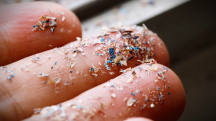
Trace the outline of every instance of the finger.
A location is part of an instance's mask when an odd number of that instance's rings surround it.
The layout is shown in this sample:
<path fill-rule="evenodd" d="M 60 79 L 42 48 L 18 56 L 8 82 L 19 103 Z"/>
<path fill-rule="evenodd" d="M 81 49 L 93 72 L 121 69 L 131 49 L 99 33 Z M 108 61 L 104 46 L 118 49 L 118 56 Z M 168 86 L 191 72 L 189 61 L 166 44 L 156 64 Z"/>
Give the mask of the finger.
<path fill-rule="evenodd" d="M 97 85 L 105 82 L 119 75 L 128 69 L 125 68 L 134 67 L 145 62 L 151 63 L 151 58 L 153 57 L 163 64 L 169 63 L 167 50 L 165 46 L 157 35 L 148 30 L 145 30 L 141 27 L 133 27 L 129 29 L 136 29 L 133 31 L 126 33 L 131 35 L 124 38 L 124 32 L 113 32 L 105 31 L 110 34 L 105 36 L 103 34 L 99 37 L 92 37 L 88 39 L 74 42 L 63 47 L 47 51 L 40 54 L 29 57 L 9 65 L 1 69 L 2 73 L 0 85 L 2 90 L 0 92 L 1 108 L 5 110 L 0 113 L 7 118 L 20 119 L 30 116 L 34 107 L 42 107 L 49 105 L 56 104 L 72 98 L 85 91 Z M 134 49 L 128 50 L 128 47 L 122 48 L 126 46 L 131 46 L 138 47 L 145 50 L 138 50 Z M 118 60 L 119 57 L 123 58 L 118 61 L 112 58 L 115 54 Z M 114 53 L 113 53 L 111 45 L 115 51 L 119 51 Z M 131 41 L 136 41 L 136 45 L 133 43 Z M 112 64 L 107 62 L 113 60 Z M 125 45 L 121 45 L 122 42 L 127 44 Z M 120 27 L 115 29 L 119 31 Z M 137 36 L 141 36 L 138 39 Z M 101 38 L 103 42 L 101 44 Z M 131 37 L 135 38 L 132 40 Z M 124 39 L 128 38 L 128 40 Z"/>
<path fill-rule="evenodd" d="M 59 47 L 64 45 L 76 39 L 76 37 L 81 37 L 81 27 L 80 22 L 75 14 L 69 10 L 60 5 L 54 3 L 48 2 L 30 2 L 26 3 L 15 4 L 2 6 L 0 8 L 0 17 L 1 15 L 0 24 L 0 65 L 5 65 L 36 53 L 44 51 L 55 47 Z M 43 15 L 47 15 L 49 17 L 55 17 L 56 19 L 57 27 L 55 27 L 55 31 L 51 33 L 50 27 L 47 27 L 46 30 L 37 30 L 33 31 L 33 25 L 37 24 L 37 22 L 42 20 L 39 18 Z"/>
<path fill-rule="evenodd" d="M 57 120 L 55 119 L 64 120 L 89 120 L 93 119 L 95 121 L 111 121 L 124 120 L 130 117 L 142 117 L 149 118 L 153 120 L 160 121 L 166 120 L 167 121 L 171 120 L 173 121 L 178 119 L 182 113 L 184 109 L 185 105 L 185 94 L 183 86 L 179 78 L 175 74 L 174 72 L 169 69 L 158 64 L 143 64 L 131 70 L 126 73 L 121 75 L 116 78 L 85 92 L 73 99 L 63 103 L 49 107 L 44 107 L 41 111 L 37 110 L 39 114 L 33 116 L 30 120 Z M 128 81 L 132 76 L 132 81 L 128 83 Z M 152 70 L 156 65 L 157 69 Z"/>
<path fill-rule="evenodd" d="M 129 118 L 124 121 L 154 121 L 152 120 L 147 118 L 137 117 L 135 118 Z"/>

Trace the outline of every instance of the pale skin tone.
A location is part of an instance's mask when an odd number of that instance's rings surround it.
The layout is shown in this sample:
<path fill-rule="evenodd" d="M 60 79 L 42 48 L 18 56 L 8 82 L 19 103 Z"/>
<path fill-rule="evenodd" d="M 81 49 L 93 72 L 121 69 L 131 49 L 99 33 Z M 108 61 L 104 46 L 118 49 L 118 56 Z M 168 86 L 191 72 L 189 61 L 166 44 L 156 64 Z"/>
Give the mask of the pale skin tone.
<path fill-rule="evenodd" d="M 100 112 L 95 114 L 93 120 L 121 120 L 134 121 L 161 120 L 177 120 L 183 111 L 185 106 L 185 93 L 181 82 L 177 75 L 169 68 L 165 75 L 171 86 L 170 91 L 172 95 L 164 95 L 166 100 L 156 108 L 152 108 L 141 111 L 136 109 L 136 107 L 127 107 L 125 102 L 121 101 L 126 97 L 130 97 L 131 88 L 125 89 L 123 95 L 117 95 L 118 91 L 103 87 L 102 85 L 110 80 L 118 85 L 125 85 L 129 87 L 142 89 L 142 93 L 148 94 L 148 87 L 154 87 L 156 76 L 148 76 L 146 73 L 140 72 L 136 72 L 141 75 L 139 79 L 145 81 L 141 83 L 135 82 L 123 84 L 122 81 L 126 81 L 122 74 L 118 69 L 113 69 L 114 75 L 105 74 L 96 78 L 89 73 L 89 69 L 94 65 L 98 65 L 99 61 L 103 65 L 104 59 L 89 53 L 84 56 L 78 54 L 75 60 L 76 64 L 82 66 L 74 66 L 73 70 L 79 70 L 79 74 L 74 74 L 77 71 L 73 71 L 73 81 L 67 86 L 63 85 L 67 78 L 68 80 L 68 75 L 60 74 L 61 69 L 63 74 L 70 71 L 68 65 L 69 61 L 62 60 L 63 56 L 59 48 L 55 54 L 51 49 L 55 47 L 67 47 L 76 42 L 76 37 L 82 37 L 81 25 L 76 16 L 70 11 L 59 5 L 52 3 L 39 2 L 37 3 L 33 3 L 17 4 L 8 6 L 4 6 L 0 8 L 1 19 L 0 24 L 0 65 L 7 67 L 7 70 L 13 70 L 16 75 L 11 83 L 7 78 L 8 73 L 3 73 L 3 69 L 0 70 L 0 120 L 22 120 L 32 116 L 34 108 L 49 106 L 61 103 L 63 106 L 71 101 L 84 100 L 83 104 L 86 108 L 89 106 L 86 101 L 89 95 L 96 96 L 101 95 L 101 100 L 91 99 L 94 101 L 103 102 L 106 107 L 105 113 L 108 114 L 106 118 L 102 117 Z M 32 27 L 37 21 L 39 17 L 44 14 L 57 17 L 58 22 L 56 30 L 51 34 L 49 30 L 32 32 Z M 161 44 L 160 47 L 156 46 L 154 52 L 158 54 L 154 58 L 160 64 L 157 64 L 160 71 L 164 65 L 169 67 L 169 56 L 166 47 L 161 40 L 154 34 L 156 45 Z M 46 85 L 42 84 L 44 79 L 37 76 L 42 72 L 47 73 L 53 77 L 61 77 L 61 82 L 57 85 Z M 40 64 L 30 61 L 37 56 L 41 57 Z M 138 69 L 133 61 L 127 65 L 134 70 Z M 145 64 L 138 65 L 144 70 L 149 68 L 149 66 Z M 93 47 L 88 47 L 83 50 L 89 52 L 93 51 Z M 29 120 L 39 120 L 39 116 L 35 115 Z M 61 22 L 62 17 L 61 12 L 64 12 L 65 20 Z M 141 100 L 145 97 L 137 95 L 137 99 Z M 58 63 L 53 67 L 55 71 L 51 69 L 56 60 Z M 110 98 L 111 93 L 117 94 L 114 97 Z M 84 76 L 80 76 L 81 72 L 88 75 Z M 126 75 L 132 75 L 130 71 L 126 73 Z M 128 111 L 129 108 L 136 111 L 134 112 Z M 74 110 L 69 110 L 69 113 L 73 114 Z M 53 60 L 47 60 L 47 57 L 51 57 Z M 107 104 L 113 103 L 116 107 Z M 157 72 L 152 71 L 151 74 L 153 75 Z M 106 70 L 104 66 L 100 66 L 104 70 Z M 62 27 L 65 31 L 60 31 Z M 158 84 L 159 86 L 163 86 L 162 84 Z"/>

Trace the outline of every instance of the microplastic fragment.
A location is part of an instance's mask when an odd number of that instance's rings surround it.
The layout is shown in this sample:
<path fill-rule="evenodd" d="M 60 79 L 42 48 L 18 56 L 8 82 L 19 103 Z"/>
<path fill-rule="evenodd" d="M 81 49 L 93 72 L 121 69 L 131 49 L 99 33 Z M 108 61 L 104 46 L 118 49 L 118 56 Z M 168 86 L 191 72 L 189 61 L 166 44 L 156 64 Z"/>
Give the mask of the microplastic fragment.
<path fill-rule="evenodd" d="M 99 74 L 92 73 L 93 76 L 97 77 L 98 75 Z"/>
<path fill-rule="evenodd" d="M 154 104 L 150 104 L 151 109 L 152 108 L 156 106 Z"/>
<path fill-rule="evenodd" d="M 122 57 L 120 56 L 116 56 L 114 60 L 114 62 L 115 64 L 119 62 L 119 59 L 120 61 Z"/>
<path fill-rule="evenodd" d="M 113 72 L 109 72 L 110 75 L 113 75 L 115 73 Z"/>
<path fill-rule="evenodd" d="M 122 63 L 120 64 L 123 65 L 127 66 L 127 61 L 126 60 L 122 60 L 118 62 Z"/>
<path fill-rule="evenodd" d="M 117 90 L 124 90 L 123 86 L 119 86 L 121 87 L 117 88 Z"/>
<path fill-rule="evenodd" d="M 39 77 L 49 77 L 49 75 L 45 73 L 41 73 L 40 72 Z"/>
<path fill-rule="evenodd" d="M 93 72 L 94 70 L 94 68 L 90 68 L 90 72 Z"/>
<path fill-rule="evenodd" d="M 136 75 L 136 72 L 134 71 L 133 70 L 132 75 Z"/>
<path fill-rule="evenodd" d="M 35 114 L 39 114 L 41 112 L 42 108 L 35 108 L 33 109 L 34 113 Z"/>
<path fill-rule="evenodd" d="M 77 49 L 81 52 L 83 52 L 83 49 L 79 47 Z"/>
<path fill-rule="evenodd" d="M 64 12 L 60 12 L 60 15 L 64 15 Z"/>
<path fill-rule="evenodd" d="M 11 71 L 7 71 L 11 74 L 7 77 L 8 81 L 9 79 L 11 83 L 12 81 L 12 77 L 16 76 L 15 75 L 14 71 L 13 70 L 9 70 Z"/>
<path fill-rule="evenodd" d="M 147 104 L 143 104 L 144 108 L 148 105 Z"/>
<path fill-rule="evenodd" d="M 108 64 L 106 63 L 104 64 L 107 70 L 111 70 Z"/>
<path fill-rule="evenodd" d="M 144 24 L 142 24 L 142 25 L 145 31 L 145 29 L 148 29 L 146 25 Z"/>
<path fill-rule="evenodd" d="M 126 97 L 123 99 L 124 103 L 127 99 L 127 97 Z"/>
<path fill-rule="evenodd" d="M 14 77 L 15 75 L 14 71 L 13 70 L 9 70 L 11 71 L 7 71 L 10 73 L 10 77 Z"/>
<path fill-rule="evenodd" d="M 136 96 L 136 94 L 132 92 L 130 93 L 134 96 Z"/>
<path fill-rule="evenodd" d="M 68 81 L 66 81 L 64 85 L 67 86 L 68 85 Z"/>
<path fill-rule="evenodd" d="M 116 96 L 113 92 L 111 95 L 112 98 L 115 98 Z"/>
<path fill-rule="evenodd" d="M 65 16 L 62 16 L 62 21 L 66 20 L 65 19 Z"/>
<path fill-rule="evenodd" d="M 55 28 L 56 27 L 52 27 L 51 29 L 51 33 L 54 32 Z"/>
<path fill-rule="evenodd" d="M 31 60 L 34 62 L 38 62 L 36 61 L 40 60 L 40 57 L 35 57 Z"/>
<path fill-rule="evenodd" d="M 152 64 L 150 68 L 151 71 L 157 71 L 158 67 L 158 64 Z"/>
<path fill-rule="evenodd" d="M 71 62 L 70 64 L 70 68 L 73 68 L 75 66 L 76 62 Z"/>
<path fill-rule="evenodd" d="M 40 18 L 40 20 L 34 25 L 33 26 L 33 30 L 31 31 L 40 30 L 46 30 L 47 27 L 51 27 L 51 32 L 53 32 L 54 31 L 56 26 L 57 26 L 56 19 L 55 17 L 50 17 L 46 15 L 42 15 Z"/>
<path fill-rule="evenodd" d="M 62 32 L 65 32 L 63 27 L 62 29 L 61 27 L 60 32 L 64 33 Z"/>
<path fill-rule="evenodd" d="M 56 86 L 59 82 L 60 84 L 61 78 L 54 78 L 56 79 L 51 79 L 49 80 L 49 84 L 56 84 Z"/>
<path fill-rule="evenodd" d="M 140 67 L 137 68 L 141 71 L 142 68 Z"/>
<path fill-rule="evenodd" d="M 127 106 L 132 106 L 136 101 L 137 100 L 131 97 L 132 98 L 128 99 L 127 104 Z"/>
<path fill-rule="evenodd" d="M 100 103 L 100 106 L 103 111 L 104 109 L 104 107 L 103 103 Z"/>
<path fill-rule="evenodd" d="M 127 61 L 129 61 L 134 57 L 132 56 L 130 57 L 129 57 Z"/>
<path fill-rule="evenodd" d="M 131 82 L 132 82 L 133 78 L 134 77 L 130 77 L 127 81 L 128 83 Z"/>
<path fill-rule="evenodd" d="M 171 95 L 169 91 L 168 92 L 169 97 Z"/>
<path fill-rule="evenodd" d="M 83 40 L 79 37 L 76 37 L 77 41 L 81 41 Z"/>
<path fill-rule="evenodd" d="M 72 57 L 73 55 L 74 59 L 77 55 L 77 53 L 73 53 Z"/>
<path fill-rule="evenodd" d="M 80 109 L 82 109 L 82 106 L 79 104 L 77 104 L 77 108 Z"/>
<path fill-rule="evenodd" d="M 110 55 L 114 55 L 114 48 L 109 48 L 109 53 Z"/>
<path fill-rule="evenodd" d="M 166 72 L 168 69 L 167 68 L 163 66 L 163 68 Z"/>

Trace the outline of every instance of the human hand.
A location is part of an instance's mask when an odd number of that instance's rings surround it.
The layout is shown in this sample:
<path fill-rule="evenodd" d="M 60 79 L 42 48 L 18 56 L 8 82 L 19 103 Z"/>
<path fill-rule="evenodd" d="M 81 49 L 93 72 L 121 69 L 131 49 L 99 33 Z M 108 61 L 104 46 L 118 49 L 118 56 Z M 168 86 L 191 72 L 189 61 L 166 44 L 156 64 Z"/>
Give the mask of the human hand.
<path fill-rule="evenodd" d="M 81 28 L 80 23 L 76 16 L 68 10 L 54 3 L 37 2 L 35 3 L 25 3 L 12 5 L 1 7 L 0 40 L 0 64 L 3 65 L 0 70 L 0 120 L 21 120 L 27 118 L 33 114 L 33 110 L 37 114 L 26 120 L 40 120 L 44 119 L 55 120 L 124 120 L 131 117 L 143 117 L 155 120 L 177 120 L 185 108 L 185 96 L 184 89 L 180 80 L 172 70 L 164 66 L 169 66 L 169 56 L 166 47 L 160 38 L 147 29 L 142 28 L 126 27 L 114 28 L 119 32 L 110 32 L 110 29 L 100 36 L 93 36 L 88 39 L 84 39 L 69 43 L 70 42 L 81 36 Z M 32 27 L 41 15 L 45 15 L 52 16 L 57 18 L 57 26 L 55 31 L 50 34 L 50 30 L 41 31 L 37 30 L 32 32 Z M 63 46 L 63 47 L 50 50 L 48 49 Z M 65 20 L 61 21 L 63 16 L 65 16 Z M 127 119 L 130 120 L 139 120 L 137 119 Z M 52 106 L 41 109 L 46 106 Z"/>

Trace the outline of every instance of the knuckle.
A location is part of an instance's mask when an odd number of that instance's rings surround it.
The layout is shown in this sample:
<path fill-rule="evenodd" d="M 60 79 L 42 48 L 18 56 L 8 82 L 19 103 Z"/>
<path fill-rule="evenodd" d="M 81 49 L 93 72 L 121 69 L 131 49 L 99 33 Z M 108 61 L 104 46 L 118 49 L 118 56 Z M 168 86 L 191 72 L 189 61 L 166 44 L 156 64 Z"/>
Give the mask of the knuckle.
<path fill-rule="evenodd" d="M 0 85 L 0 103 L 1 101 L 0 106 L 1 104 L 0 117 L 1 117 L 6 120 L 11 120 L 11 118 L 19 120 L 20 118 L 21 120 L 21 114 L 25 114 L 24 113 L 22 109 L 22 106 L 17 101 L 14 97 L 14 94 L 11 93 L 3 83 L 1 80 Z M 8 115 L 5 115 L 6 114 Z"/>

